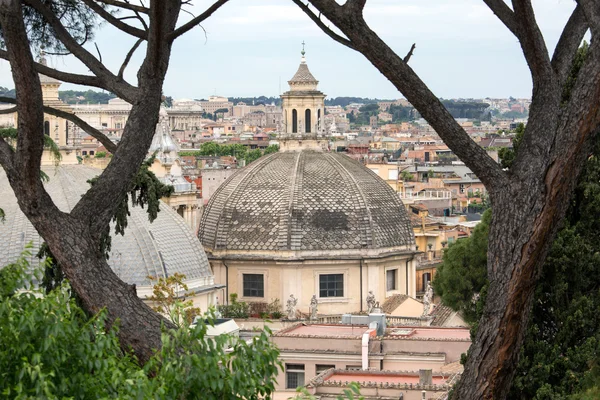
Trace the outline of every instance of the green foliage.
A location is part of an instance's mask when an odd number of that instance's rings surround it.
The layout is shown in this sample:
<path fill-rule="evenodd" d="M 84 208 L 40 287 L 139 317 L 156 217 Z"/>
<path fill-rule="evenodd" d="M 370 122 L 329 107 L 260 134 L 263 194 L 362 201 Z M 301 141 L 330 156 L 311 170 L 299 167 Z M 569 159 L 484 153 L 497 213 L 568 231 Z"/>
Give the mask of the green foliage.
<path fill-rule="evenodd" d="M 569 76 L 568 76 L 563 89 L 562 100 L 561 104 L 564 105 L 569 101 L 571 97 L 571 93 L 574 87 L 580 70 L 589 52 L 589 45 L 585 40 L 582 45 L 579 49 L 573 61 L 572 67 Z"/>
<path fill-rule="evenodd" d="M 224 317 L 229 318 L 249 318 L 250 306 L 245 302 L 239 302 L 237 293 L 230 293 L 230 301 L 228 305 L 219 305 L 218 310 Z"/>
<path fill-rule="evenodd" d="M 51 10 L 49 12 L 57 16 L 67 31 L 73 38 L 78 43 L 82 45 L 93 39 L 95 30 L 98 26 L 97 19 L 98 15 L 88 7 L 83 2 L 70 0 L 54 0 L 43 4 Z M 67 50 L 63 44 L 57 37 L 53 29 L 44 17 L 37 10 L 27 5 L 23 5 L 23 17 L 29 41 L 33 48 L 45 48 L 57 53 L 68 54 Z M 4 48 L 4 38 L 0 28 L 0 47 Z"/>
<path fill-rule="evenodd" d="M 264 151 L 264 155 L 266 155 L 278 152 L 279 150 L 279 146 L 277 145 L 269 145 Z"/>
<path fill-rule="evenodd" d="M 262 156 L 260 149 L 256 149 L 248 151 L 244 158 L 246 160 L 246 164 L 248 165 Z"/>
<path fill-rule="evenodd" d="M 151 303 L 154 310 L 168 317 L 176 326 L 181 327 L 187 326 L 191 324 L 196 316 L 200 315 L 201 310 L 193 305 L 192 299 L 186 301 L 181 299 L 192 294 L 188 293 L 189 288 L 185 282 L 185 274 L 175 273 L 165 278 L 162 277 L 158 278 L 150 276 L 148 278 L 154 282 L 152 296 L 148 296 L 147 300 Z"/>
<path fill-rule="evenodd" d="M 392 122 L 404 122 L 409 121 L 413 119 L 413 114 L 415 113 L 415 109 L 411 107 L 407 107 L 393 104 L 389 107 L 388 111 L 392 116 Z"/>
<path fill-rule="evenodd" d="M 404 170 L 401 173 L 401 177 L 403 181 L 413 181 L 414 179 L 414 175 L 409 172 L 410 171 Z"/>
<path fill-rule="evenodd" d="M 498 152 L 498 156 L 501 162 L 501 166 L 504 168 L 510 168 L 516 157 L 519 148 L 522 142 L 525 129 L 525 125 L 520 122 L 515 130 L 515 135 L 512 142 L 513 148 L 501 148 Z"/>
<path fill-rule="evenodd" d="M 32 277 L 25 274 L 29 267 L 27 260 L 28 253 L 24 253 L 15 263 L 0 269 L 0 392 L 3 398 L 27 399 L 32 398 L 46 399 L 71 398 L 76 399 L 109 398 L 120 399 L 252 399 L 269 398 L 274 391 L 275 379 L 281 364 L 277 361 L 278 351 L 269 341 L 268 330 L 253 338 L 251 343 L 225 335 L 210 339 L 206 338 L 207 326 L 215 322 L 211 314 L 206 321 L 201 320 L 193 327 L 162 331 L 163 347 L 141 368 L 132 356 L 123 353 L 118 342 L 118 325 L 107 326 L 105 309 L 90 319 L 69 295 L 70 289 L 67 281 L 47 294 L 37 289 L 26 291 L 18 290 L 31 283 Z"/>
<path fill-rule="evenodd" d="M 435 293 L 439 295 L 444 303 L 455 310 L 461 311 L 466 321 L 470 323 L 477 321 L 477 296 L 487 282 L 487 252 L 489 227 L 491 220 L 491 209 L 483 214 L 482 220 L 474 229 L 471 237 L 459 240 L 451 245 L 444 252 L 442 265 L 438 267 L 433 282 Z"/>
<path fill-rule="evenodd" d="M 325 99 L 325 106 L 334 106 L 338 105 L 344 107 L 344 108 L 350 104 L 354 103 L 363 104 L 367 104 L 376 103 L 380 101 L 384 101 L 386 100 L 375 99 L 356 97 L 338 97 L 334 98 L 329 98 Z"/>
<path fill-rule="evenodd" d="M 489 103 L 470 102 L 449 100 L 445 100 L 441 100 L 442 103 L 454 118 L 460 118 L 483 119 L 485 110 L 489 107 Z"/>
<path fill-rule="evenodd" d="M 600 358 L 600 277 L 597 270 L 600 263 L 600 227 L 597 222 L 597 217 L 600 213 L 600 142 L 598 142 L 591 157 L 587 161 L 574 193 L 570 209 L 565 219 L 565 227 L 560 231 L 552 245 L 536 289 L 534 303 L 526 336 L 512 390 L 516 399 L 568 399 L 571 394 L 581 393 L 573 398 L 586 399 L 598 392 L 600 384 L 598 365 Z"/>
<path fill-rule="evenodd" d="M 577 184 L 565 222 L 553 243 L 536 287 L 530 319 L 509 399 L 595 399 L 600 389 L 600 375 L 598 368 L 600 357 L 600 277 L 597 270 L 600 263 L 600 226 L 597 222 L 597 217 L 600 213 L 600 142 L 597 142 L 593 153 L 588 159 Z M 436 290 L 446 304 L 457 310 L 468 309 L 469 321 L 477 320 L 484 308 L 486 291 L 485 280 L 486 266 L 484 262 L 472 261 L 458 266 L 452 274 L 447 269 L 446 259 L 461 241 L 449 248 L 444 255 L 444 264 L 438 271 L 433 283 Z M 482 260 L 487 257 L 486 246 L 477 246 L 458 258 Z M 479 289 L 480 293 L 479 300 L 473 304 L 466 303 Z M 477 322 L 472 327 L 473 334 L 477 329 Z M 448 300 L 448 293 L 452 294 Z"/>
<path fill-rule="evenodd" d="M 148 221 L 153 222 L 156 218 L 160 209 L 160 199 L 164 197 L 168 197 L 173 193 L 174 189 L 171 185 L 166 185 L 159 180 L 154 173 L 149 170 L 155 159 L 155 154 L 143 162 L 133 180 L 130 184 L 128 191 L 122 198 L 113 217 L 113 222 L 115 222 L 115 234 L 119 234 L 124 235 L 127 224 L 127 217 L 130 215 L 129 210 L 129 200 L 133 205 L 142 207 L 147 206 Z M 104 253 L 108 260 L 109 254 L 111 247 L 110 227 L 108 224 L 102 234 L 100 250 Z M 98 177 L 87 180 L 92 187 L 97 181 Z"/>
<path fill-rule="evenodd" d="M 103 151 L 99 151 L 95 153 L 95 158 L 106 158 L 107 154 L 107 153 Z"/>
<path fill-rule="evenodd" d="M 79 103 L 86 104 L 108 104 L 108 101 L 116 97 L 114 94 L 105 92 L 100 92 L 92 90 L 83 91 L 68 90 L 64 91 L 59 91 L 59 98 L 63 101 L 69 104 L 75 104 Z"/>

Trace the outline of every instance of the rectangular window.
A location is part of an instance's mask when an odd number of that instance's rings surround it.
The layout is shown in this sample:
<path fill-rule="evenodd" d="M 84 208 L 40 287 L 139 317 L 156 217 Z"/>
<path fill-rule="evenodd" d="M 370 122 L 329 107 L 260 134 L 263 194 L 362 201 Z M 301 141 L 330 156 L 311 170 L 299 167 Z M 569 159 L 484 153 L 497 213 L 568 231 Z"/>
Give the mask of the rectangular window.
<path fill-rule="evenodd" d="M 388 180 L 398 180 L 398 170 L 396 169 L 392 169 L 388 170 Z"/>
<path fill-rule="evenodd" d="M 244 297 L 264 297 L 264 275 L 260 274 L 243 274 L 243 293 Z"/>
<path fill-rule="evenodd" d="M 320 297 L 343 297 L 343 274 L 324 274 L 319 276 L 320 292 Z"/>
<path fill-rule="evenodd" d="M 304 364 L 286 364 L 286 389 L 296 389 L 297 387 L 304 386 L 304 377 L 305 379 Z"/>
<path fill-rule="evenodd" d="M 316 375 L 318 375 L 325 371 L 330 369 L 335 368 L 335 365 L 321 365 L 317 364 L 316 367 Z"/>
<path fill-rule="evenodd" d="M 397 269 L 392 269 L 394 270 L 387 270 L 386 273 L 386 285 L 387 291 L 397 290 Z"/>
<path fill-rule="evenodd" d="M 358 365 L 346 365 L 346 370 L 357 371 L 362 370 L 362 366 Z"/>

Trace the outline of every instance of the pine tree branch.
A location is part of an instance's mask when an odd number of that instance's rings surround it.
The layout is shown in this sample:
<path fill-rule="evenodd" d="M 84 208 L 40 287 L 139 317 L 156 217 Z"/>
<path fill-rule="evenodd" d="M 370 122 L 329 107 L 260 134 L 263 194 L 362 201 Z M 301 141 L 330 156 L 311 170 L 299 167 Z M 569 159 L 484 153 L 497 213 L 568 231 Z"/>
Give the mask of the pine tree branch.
<path fill-rule="evenodd" d="M 518 37 L 518 32 L 516 19 L 514 13 L 506 3 L 502 0 L 483 0 L 486 4 L 491 10 L 498 18 L 514 35 Z"/>
<path fill-rule="evenodd" d="M 585 14 L 581 5 L 577 5 L 570 17 L 562 33 L 554 52 L 551 63 L 561 83 L 564 83 L 572 66 L 572 62 L 583 39 L 583 38 L 589 27 Z"/>
<path fill-rule="evenodd" d="M 121 8 L 140 13 L 148 14 L 149 13 L 149 9 L 147 7 L 131 4 L 129 2 L 125 2 L 117 0 L 96 0 L 96 1 L 104 4 Z"/>
<path fill-rule="evenodd" d="M 186 23 L 173 31 L 168 37 L 170 41 L 173 41 L 180 36 L 184 34 L 193 28 L 198 25 L 209 17 L 222 6 L 230 0 L 217 0 L 214 4 L 201 14 Z"/>
<path fill-rule="evenodd" d="M 304 4 L 302 0 L 292 0 L 295 4 L 299 6 L 302 11 L 314 22 L 315 22 L 320 29 L 326 34 L 334 40 L 339 43 L 351 49 L 356 50 L 353 45 L 351 41 L 343 37 L 336 33 L 327 26 L 320 18 L 321 13 L 318 16 L 312 12 L 307 4 Z"/>
<path fill-rule="evenodd" d="M 133 55 L 136 50 L 143 41 L 143 39 L 138 39 L 134 45 L 130 50 L 126 56 L 126 57 L 122 65 L 119 70 L 118 74 L 118 78 L 123 79 L 123 74 Z"/>
<path fill-rule="evenodd" d="M 56 15 L 44 4 L 37 0 L 22 0 L 28 5 L 32 7 L 42 15 L 46 21 L 52 28 L 56 36 L 69 51 L 89 68 L 104 85 L 103 88 L 112 92 L 131 103 L 135 102 L 139 92 L 137 88 L 122 80 L 120 80 L 95 57 L 85 49 L 76 41 L 62 24 Z"/>
<path fill-rule="evenodd" d="M 104 145 L 107 150 L 113 154 L 116 150 L 117 146 L 106 136 L 102 132 L 91 126 L 86 122 L 74 114 L 48 106 L 43 106 L 44 113 L 62 118 L 73 122 L 91 136 L 95 138 Z M 0 102 L 12 104 L 17 104 L 16 99 L 8 97 L 0 96 Z M 18 112 L 18 107 L 11 108 L 12 112 Z M 8 112 L 0 112 L 0 114 L 5 114 Z M 6 109 L 1 111 L 7 111 Z"/>
<path fill-rule="evenodd" d="M 87 6 L 95 12 L 102 18 L 109 23 L 120 30 L 128 34 L 141 39 L 147 39 L 147 32 L 123 22 L 123 21 L 113 15 L 105 9 L 99 5 L 93 0 L 82 0 Z"/>
<path fill-rule="evenodd" d="M 34 65 L 38 73 L 57 79 L 61 81 L 75 84 L 95 87 L 107 90 L 110 90 L 96 76 L 75 74 L 57 70 L 34 61 Z M 0 50 L 0 59 L 9 60 L 8 53 L 6 50 Z"/>
<path fill-rule="evenodd" d="M 413 70 L 391 49 L 369 27 L 362 17 L 347 14 L 335 0 L 308 0 L 321 13 L 350 40 L 355 50 L 361 53 L 396 87 L 430 124 L 449 147 L 481 180 L 490 192 L 500 191 L 507 180 L 507 175 L 495 161 L 488 155 L 486 151 L 473 141 L 460 125 L 456 121 L 440 101 L 429 89 Z"/>
<path fill-rule="evenodd" d="M 17 112 L 17 106 L 6 109 L 0 110 L 0 114 L 11 114 Z M 1 99 L 4 97 L 0 97 L 0 102 L 7 102 Z M 16 104 L 16 101 L 15 102 Z"/>
<path fill-rule="evenodd" d="M 592 36 L 597 38 L 600 37 L 600 8 L 596 0 L 576 0 L 579 6 L 581 6 L 583 10 L 589 26 L 592 32 Z"/>
<path fill-rule="evenodd" d="M 554 78 L 553 70 L 551 64 L 550 57 L 542 34 L 537 23 L 531 0 L 512 0 L 514 12 L 515 20 L 517 24 L 517 38 L 518 38 L 527 63 L 531 72 L 534 88 L 539 85 L 542 81 L 546 82 Z"/>

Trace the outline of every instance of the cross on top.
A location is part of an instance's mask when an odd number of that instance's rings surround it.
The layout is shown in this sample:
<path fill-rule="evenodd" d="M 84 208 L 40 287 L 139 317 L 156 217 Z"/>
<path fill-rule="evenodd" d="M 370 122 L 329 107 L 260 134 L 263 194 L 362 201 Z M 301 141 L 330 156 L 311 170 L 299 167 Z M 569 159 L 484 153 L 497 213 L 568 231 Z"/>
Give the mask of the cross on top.
<path fill-rule="evenodd" d="M 302 51 L 301 53 L 304 57 L 305 53 L 305 49 L 304 51 L 305 43 L 303 40 L 302 45 Z"/>

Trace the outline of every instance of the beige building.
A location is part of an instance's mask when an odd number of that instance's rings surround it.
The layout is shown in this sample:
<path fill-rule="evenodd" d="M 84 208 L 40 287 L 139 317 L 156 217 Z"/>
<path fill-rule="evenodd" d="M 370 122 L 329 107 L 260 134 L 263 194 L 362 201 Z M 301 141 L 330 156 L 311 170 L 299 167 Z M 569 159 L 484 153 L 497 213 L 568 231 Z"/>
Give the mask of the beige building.
<path fill-rule="evenodd" d="M 463 369 L 459 365 L 461 353 L 466 353 L 471 344 L 469 328 L 449 328 L 397 325 L 378 328 L 381 320 L 370 316 L 359 316 L 369 322 L 330 325 L 314 324 L 295 325 L 277 332 L 272 336 L 272 342 L 280 349 L 280 359 L 284 365 L 284 371 L 278 382 L 276 398 L 288 398 L 297 387 L 308 383 L 308 389 L 314 394 L 326 394 L 328 391 L 314 392 L 315 384 L 313 379 L 318 376 L 335 380 L 326 376 L 328 371 L 337 374 L 340 380 L 349 382 L 356 381 L 368 387 L 365 383 L 374 379 L 368 379 L 365 375 L 372 374 L 376 375 L 389 374 L 397 376 L 388 378 L 390 384 L 397 383 L 401 385 L 388 385 L 390 398 L 397 399 L 410 394 L 410 384 L 419 384 L 419 370 L 429 370 L 433 378 L 431 388 L 427 388 L 429 399 L 448 391 L 452 378 Z M 377 328 L 371 328 L 368 324 L 376 320 Z M 356 375 L 355 379 L 349 379 L 347 375 Z M 373 399 L 388 398 L 374 396 Z M 361 394 L 368 394 L 361 389 Z M 416 397 L 403 397 L 407 399 Z"/>
<path fill-rule="evenodd" d="M 228 101 L 228 97 L 214 96 L 209 96 L 208 101 L 199 101 L 202 108 L 206 113 L 214 114 L 215 111 L 222 109 L 227 109 L 230 114 L 233 108 L 233 103 Z"/>
<path fill-rule="evenodd" d="M 299 131 L 288 134 L 294 137 L 280 141 L 280 152 L 263 157 L 232 175 L 212 196 L 203 214 L 199 234 L 210 261 L 217 282 L 227 285 L 224 298 L 235 292 L 241 301 L 266 303 L 279 298 L 283 305 L 292 294 L 296 299 L 299 312 L 307 314 L 312 295 L 317 297 L 320 313 L 335 314 L 366 310 L 366 295 L 372 290 L 379 300 L 395 294 L 415 295 L 416 252 L 412 228 L 404 206 L 397 195 L 387 184 L 358 162 L 342 154 L 329 152 L 327 141 L 311 139 L 315 131 Z M 299 71 L 290 82 L 291 90 L 284 95 L 284 114 L 290 116 L 294 106 L 303 102 L 310 113 L 315 112 L 311 105 L 322 105 L 323 94 L 315 95 L 317 81 L 310 74 L 303 58 Z M 310 86 L 312 91 L 294 91 L 295 86 Z"/>
<path fill-rule="evenodd" d="M 282 100 L 284 132 L 289 135 L 302 135 L 306 134 L 319 135 L 323 133 L 324 127 L 322 120 L 324 113 L 324 102 L 325 94 L 317 90 L 317 86 L 318 82 L 311 73 L 308 68 L 304 54 L 306 54 L 302 49 L 302 56 L 300 65 L 297 71 L 289 82 L 290 90 L 281 95 Z"/>

